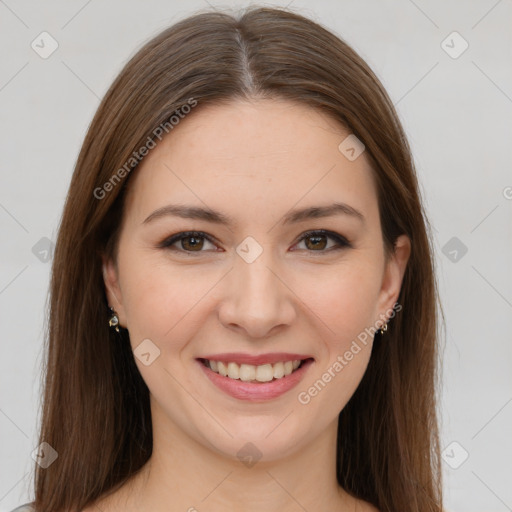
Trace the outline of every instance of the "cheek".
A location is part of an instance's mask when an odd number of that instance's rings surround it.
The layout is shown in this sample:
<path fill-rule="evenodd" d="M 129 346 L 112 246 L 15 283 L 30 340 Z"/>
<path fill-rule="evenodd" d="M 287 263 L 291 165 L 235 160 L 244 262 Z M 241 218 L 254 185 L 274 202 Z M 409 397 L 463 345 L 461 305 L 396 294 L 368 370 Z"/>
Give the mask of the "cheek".
<path fill-rule="evenodd" d="M 157 340 L 181 339 L 196 322 L 207 313 L 209 295 L 212 300 L 223 287 L 222 278 L 226 270 L 225 266 L 193 264 L 179 264 L 150 252 L 145 252 L 127 243 L 119 260 L 123 300 L 128 325 L 133 345 L 146 338 Z M 329 352 L 344 353 L 352 340 L 373 323 L 379 283 L 377 264 L 364 254 L 353 253 L 339 264 L 315 264 L 284 268 L 281 277 L 294 292 L 288 300 L 302 302 L 306 307 L 298 306 L 301 318 L 295 319 L 300 324 L 307 323 L 311 326 L 321 329 L 325 347 Z"/>
<path fill-rule="evenodd" d="M 351 260 L 334 268 L 327 268 L 319 272 L 312 272 L 301 277 L 297 281 L 301 288 L 300 296 L 304 298 L 305 304 L 322 320 L 326 327 L 325 332 L 331 341 L 331 345 L 336 345 L 339 350 L 343 349 L 347 342 L 355 338 L 362 331 L 374 323 L 375 308 L 377 304 L 380 280 L 375 264 L 367 263 L 361 258 L 358 262 Z"/>
<path fill-rule="evenodd" d="M 374 322 L 374 314 L 378 288 L 376 279 L 372 273 L 354 265 L 345 269 L 324 282 L 320 289 L 309 295 L 307 304 L 322 321 L 316 323 L 321 329 L 321 344 L 320 357 L 310 378 L 305 381 L 298 393 L 297 398 L 300 404 L 307 405 L 307 412 L 313 417 L 321 415 L 334 419 L 348 402 L 359 385 L 367 367 L 371 354 L 373 342 L 373 333 L 370 328 Z"/>
<path fill-rule="evenodd" d="M 303 394 L 298 397 L 300 403 L 311 403 L 309 410 L 316 414 L 316 408 L 327 407 L 333 417 L 341 411 L 356 390 L 366 370 L 371 354 L 374 334 L 371 329 L 375 321 L 374 317 L 378 296 L 380 279 L 376 262 L 362 258 L 352 259 L 336 269 L 326 269 L 323 277 L 320 272 L 304 281 L 301 296 L 308 298 L 304 301 L 322 322 L 317 322 L 317 326 L 321 328 L 322 347 L 320 359 L 313 374 L 300 390 Z"/>
<path fill-rule="evenodd" d="M 199 265 L 178 265 L 160 257 L 156 258 L 150 253 L 145 254 L 131 247 L 127 247 L 124 252 L 124 258 L 119 262 L 122 279 L 122 291 L 128 329 L 134 342 L 138 339 L 148 338 L 162 341 L 172 334 L 172 338 L 179 339 L 177 333 L 189 324 L 201 302 L 219 279 L 222 274 L 215 270 L 204 271 Z"/>

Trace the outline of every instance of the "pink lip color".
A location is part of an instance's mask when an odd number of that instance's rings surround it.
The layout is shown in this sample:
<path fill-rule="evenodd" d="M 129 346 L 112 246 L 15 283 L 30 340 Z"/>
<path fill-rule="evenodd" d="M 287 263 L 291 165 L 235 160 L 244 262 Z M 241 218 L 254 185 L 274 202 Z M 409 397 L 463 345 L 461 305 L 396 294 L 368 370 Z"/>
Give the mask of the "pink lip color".
<path fill-rule="evenodd" d="M 307 359 L 302 366 L 287 376 L 269 382 L 261 383 L 253 383 L 225 377 L 213 371 L 204 365 L 200 360 L 196 360 L 202 370 L 211 381 L 221 390 L 237 399 L 255 402 L 259 402 L 273 399 L 282 395 L 291 389 L 299 383 L 313 362 L 313 359 Z"/>

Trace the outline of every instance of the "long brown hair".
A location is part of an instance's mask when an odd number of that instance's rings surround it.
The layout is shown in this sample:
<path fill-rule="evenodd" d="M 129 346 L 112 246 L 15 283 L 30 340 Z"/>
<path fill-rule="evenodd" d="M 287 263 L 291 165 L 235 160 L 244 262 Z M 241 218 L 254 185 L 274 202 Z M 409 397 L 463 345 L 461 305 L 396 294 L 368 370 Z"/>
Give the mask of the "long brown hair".
<path fill-rule="evenodd" d="M 339 484 L 348 492 L 375 505 L 381 512 L 440 512 L 442 500 L 441 469 L 436 404 L 439 370 L 438 319 L 440 308 L 435 273 L 430 227 L 424 212 L 410 149 L 392 102 L 368 65 L 342 40 L 317 23 L 289 10 L 272 8 L 248 8 L 236 16 L 218 12 L 200 12 L 177 23 L 147 42 L 122 70 L 106 94 L 90 126 L 78 158 L 62 216 L 54 256 L 51 281 L 40 441 L 50 443 L 59 456 L 47 469 L 35 464 L 35 507 L 37 512 L 79 511 L 103 495 L 118 489 L 148 461 L 152 452 L 152 427 L 148 389 L 136 366 L 125 330 L 119 335 L 107 326 L 108 312 L 102 275 L 102 255 L 115 257 L 126 187 L 138 164 L 133 152 L 157 140 L 158 126 L 173 130 L 169 119 L 194 101 L 197 107 L 235 99 L 272 98 L 294 100 L 313 107 L 334 118 L 364 143 L 376 180 L 383 237 L 388 255 L 398 235 L 406 233 L 413 244 L 398 301 L 403 308 L 391 322 L 384 338 L 377 332 L 369 366 L 356 392 L 339 415 L 336 470 Z"/>

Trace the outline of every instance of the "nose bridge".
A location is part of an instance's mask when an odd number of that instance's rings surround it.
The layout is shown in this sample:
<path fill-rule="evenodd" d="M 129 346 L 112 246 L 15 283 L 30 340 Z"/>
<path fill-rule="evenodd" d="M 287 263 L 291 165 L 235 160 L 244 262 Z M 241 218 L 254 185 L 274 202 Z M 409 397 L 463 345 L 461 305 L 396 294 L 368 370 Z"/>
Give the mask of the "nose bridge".
<path fill-rule="evenodd" d="M 275 275 L 270 269 L 276 266 L 271 248 L 262 249 L 261 253 L 252 261 L 241 256 L 235 264 L 234 273 L 235 271 L 234 279 L 236 280 L 237 294 L 239 300 L 249 302 L 251 306 L 260 309 L 265 306 L 269 309 L 274 306 L 278 299 L 277 294 L 283 293 L 278 285 L 279 281 Z"/>
<path fill-rule="evenodd" d="M 236 325 L 243 328 L 252 336 L 258 337 L 263 336 L 277 325 L 288 324 L 292 321 L 294 313 L 293 305 L 290 301 L 290 292 L 279 277 L 278 265 L 270 248 L 262 249 L 254 260 L 255 245 L 251 246 L 250 241 L 248 246 L 240 244 L 229 282 L 227 294 L 224 298 L 224 305 L 221 309 L 221 320 L 226 324 Z M 249 251 L 242 251 L 248 247 Z"/>
<path fill-rule="evenodd" d="M 235 270 L 240 278 L 240 283 L 247 289 L 244 295 L 253 296 L 253 298 L 258 298 L 265 294 L 269 300 L 275 295 L 276 275 L 270 269 L 275 266 L 270 249 L 266 249 L 255 261 L 249 263 L 241 258 L 235 266 Z"/>

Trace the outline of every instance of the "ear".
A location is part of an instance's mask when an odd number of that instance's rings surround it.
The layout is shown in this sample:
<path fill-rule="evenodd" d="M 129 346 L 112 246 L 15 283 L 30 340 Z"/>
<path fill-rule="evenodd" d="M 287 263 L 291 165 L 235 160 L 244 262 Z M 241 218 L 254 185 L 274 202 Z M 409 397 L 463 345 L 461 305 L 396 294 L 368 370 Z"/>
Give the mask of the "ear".
<path fill-rule="evenodd" d="M 105 289 L 108 305 L 116 311 L 121 327 L 126 327 L 126 318 L 122 300 L 122 295 L 119 283 L 119 279 L 117 266 L 115 262 L 103 256 L 102 258 L 103 262 L 102 266 L 104 285 L 105 283 Z"/>
<path fill-rule="evenodd" d="M 397 238 L 394 251 L 390 256 L 385 267 L 379 298 L 378 309 L 379 317 L 378 326 L 383 325 L 389 319 L 390 313 L 398 299 L 400 292 L 403 278 L 410 255 L 411 249 L 411 243 L 409 237 L 404 234 Z"/>

